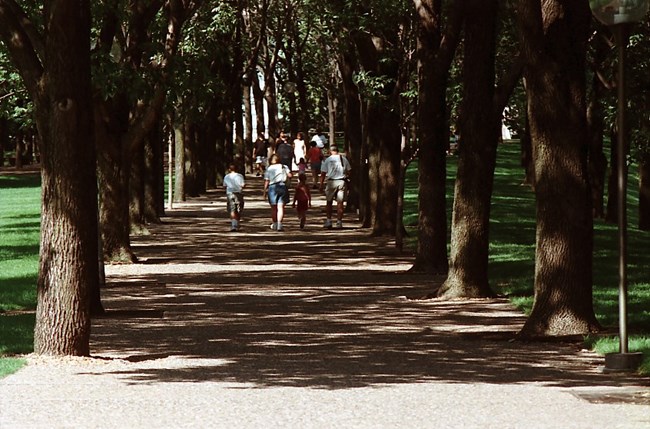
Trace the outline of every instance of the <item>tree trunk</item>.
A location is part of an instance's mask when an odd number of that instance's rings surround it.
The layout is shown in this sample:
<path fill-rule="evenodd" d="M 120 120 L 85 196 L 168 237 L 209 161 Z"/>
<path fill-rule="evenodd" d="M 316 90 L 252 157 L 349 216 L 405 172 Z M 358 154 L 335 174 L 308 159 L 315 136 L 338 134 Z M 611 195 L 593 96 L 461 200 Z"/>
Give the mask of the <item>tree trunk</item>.
<path fill-rule="evenodd" d="M 183 125 L 174 120 L 172 125 L 173 129 L 172 133 L 174 148 L 174 152 L 175 156 L 174 163 L 175 170 L 174 175 L 174 190 L 173 194 L 174 202 L 181 202 L 186 200 L 185 181 L 186 176 L 185 171 L 186 156 L 185 145 L 185 141 L 183 129 Z"/>
<path fill-rule="evenodd" d="M 617 148 L 618 144 L 618 130 L 612 128 L 610 140 L 610 165 L 607 189 L 607 199 L 605 221 L 608 223 L 616 224 L 618 221 L 618 212 L 617 208 L 618 194 L 618 152 Z M 628 177 L 627 176 L 627 172 L 623 173 Z"/>
<path fill-rule="evenodd" d="M 596 72 L 593 74 L 591 85 L 591 97 L 587 109 L 587 117 L 589 141 L 589 172 L 593 213 L 594 218 L 605 218 L 604 204 L 605 180 L 607 168 L 607 159 L 604 153 L 604 117 L 602 104 L 602 100 L 605 95 L 605 89 Z M 595 37 L 595 46 L 593 59 L 595 71 L 600 69 L 605 61 L 609 48 L 603 38 L 598 33 Z"/>
<path fill-rule="evenodd" d="M 646 231 L 650 230 L 650 154 L 642 153 L 639 162 L 639 229 Z"/>
<path fill-rule="evenodd" d="M 144 143 L 144 219 L 146 223 L 160 223 L 160 216 L 164 215 L 164 164 L 163 150 L 162 126 L 160 125 L 153 127 L 148 137 Z"/>
<path fill-rule="evenodd" d="M 454 6 L 444 45 L 442 41 L 440 24 L 441 14 L 441 3 L 436 0 L 416 1 L 418 17 L 418 42 L 417 47 L 418 69 L 418 92 L 419 157 L 418 168 L 419 201 L 418 216 L 418 242 L 415 262 L 411 271 L 446 274 L 448 269 L 447 247 L 446 174 L 446 152 L 449 134 L 446 101 L 446 89 L 449 73 L 449 67 L 455 51 L 461 27 L 458 8 Z"/>
<path fill-rule="evenodd" d="M 465 45 L 463 65 L 463 97 L 459 127 L 463 141 L 458 150 L 458 166 L 453 207 L 450 262 L 448 277 L 438 293 L 439 298 L 472 298 L 494 296 L 488 282 L 489 227 L 490 209 L 500 122 L 496 121 L 493 107 L 495 94 L 495 47 L 497 0 L 468 0 L 465 9 Z"/>
<path fill-rule="evenodd" d="M 35 100 L 42 143 L 41 159 L 42 176 L 41 238 L 34 349 L 37 354 L 88 356 L 90 331 L 89 290 L 93 287 L 98 288 L 99 273 L 97 256 L 98 252 L 96 159 L 92 128 L 93 124 L 91 94 L 90 48 L 89 44 L 91 19 L 89 1 L 75 2 L 60 0 L 52 0 L 46 4 L 44 12 L 47 32 L 45 45 L 44 96 L 42 104 Z"/>
<path fill-rule="evenodd" d="M 253 96 L 256 115 L 256 134 L 267 131 L 266 130 L 264 119 L 264 93 L 259 85 L 259 79 L 257 73 L 253 74 L 252 84 Z"/>
<path fill-rule="evenodd" d="M 119 98 L 107 102 L 95 99 L 95 135 L 98 151 L 98 174 L 100 201 L 100 229 L 102 236 L 103 252 L 106 262 L 133 262 L 137 260 L 130 246 L 130 229 L 128 187 L 129 179 L 130 153 L 122 143 L 123 131 L 128 128 L 128 108 L 124 100 Z"/>
<path fill-rule="evenodd" d="M 252 110 L 251 87 L 246 84 L 243 88 L 244 121 L 245 135 L 244 134 L 245 157 L 244 168 L 241 172 L 245 174 L 249 172 L 252 173 L 255 171 L 255 159 L 252 155 L 253 143 L 253 127 Z"/>
<path fill-rule="evenodd" d="M 534 284 L 535 298 L 532 311 L 520 333 L 523 338 L 587 334 L 599 330 L 599 325 L 593 312 L 592 291 L 593 221 L 589 188 L 586 153 L 585 59 L 587 38 L 591 16 L 586 2 L 561 2 L 557 0 L 530 1 L 522 0 L 519 4 L 520 27 L 526 68 L 527 93 L 535 173 L 537 215 L 535 280 Z"/>
<path fill-rule="evenodd" d="M 353 80 L 354 73 L 357 68 L 353 58 L 349 52 L 344 52 L 338 62 L 343 84 L 344 105 L 344 133 L 346 140 L 346 146 L 348 153 L 348 158 L 351 164 L 351 184 L 347 200 L 347 211 L 357 213 L 360 209 L 360 200 L 359 190 L 362 178 L 361 167 L 365 164 L 361 156 L 362 137 L 361 116 L 361 106 L 358 89 Z"/>
<path fill-rule="evenodd" d="M 144 145 L 139 145 L 131 154 L 129 186 L 128 190 L 129 196 L 129 206 L 131 231 L 139 233 L 145 231 L 144 199 L 145 181 L 144 183 L 145 151 Z"/>
<path fill-rule="evenodd" d="M 365 136 L 368 149 L 369 189 L 372 235 L 394 235 L 396 227 L 397 206 L 401 135 L 398 105 L 395 93 L 397 89 L 395 83 L 386 85 L 383 89 L 381 98 L 369 100 L 366 114 L 367 132 Z M 391 43 L 385 39 L 382 43 L 376 43 L 363 33 L 354 38 L 358 48 L 360 62 L 365 70 L 376 76 L 386 76 L 390 82 L 397 82 L 399 65 L 394 58 L 382 58 L 388 54 L 380 46 Z"/>

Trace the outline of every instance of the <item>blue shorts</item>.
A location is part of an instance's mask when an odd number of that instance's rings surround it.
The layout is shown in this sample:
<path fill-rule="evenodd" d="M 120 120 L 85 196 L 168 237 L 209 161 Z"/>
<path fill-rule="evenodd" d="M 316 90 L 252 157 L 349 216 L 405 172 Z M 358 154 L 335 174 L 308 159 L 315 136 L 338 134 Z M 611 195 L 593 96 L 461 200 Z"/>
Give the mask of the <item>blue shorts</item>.
<path fill-rule="evenodd" d="M 280 204 L 284 205 L 288 204 L 289 200 L 289 192 L 287 186 L 283 181 L 278 183 L 274 183 L 269 185 L 268 192 L 268 200 L 271 205 L 276 205 Z"/>

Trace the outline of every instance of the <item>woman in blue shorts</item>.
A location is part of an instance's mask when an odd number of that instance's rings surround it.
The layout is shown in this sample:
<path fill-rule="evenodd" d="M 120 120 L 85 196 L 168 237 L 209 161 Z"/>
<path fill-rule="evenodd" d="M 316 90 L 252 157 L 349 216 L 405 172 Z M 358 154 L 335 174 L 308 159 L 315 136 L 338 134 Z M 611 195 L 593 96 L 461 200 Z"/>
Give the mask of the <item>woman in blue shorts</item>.
<path fill-rule="evenodd" d="M 290 169 L 286 166 L 280 163 L 280 159 L 277 154 L 273 154 L 270 159 L 270 164 L 264 174 L 264 191 L 268 196 L 268 200 L 271 207 L 271 212 L 272 222 L 271 229 L 279 231 L 283 230 L 282 222 L 284 215 L 284 206 L 290 201 L 289 191 L 286 182 L 292 176 Z"/>

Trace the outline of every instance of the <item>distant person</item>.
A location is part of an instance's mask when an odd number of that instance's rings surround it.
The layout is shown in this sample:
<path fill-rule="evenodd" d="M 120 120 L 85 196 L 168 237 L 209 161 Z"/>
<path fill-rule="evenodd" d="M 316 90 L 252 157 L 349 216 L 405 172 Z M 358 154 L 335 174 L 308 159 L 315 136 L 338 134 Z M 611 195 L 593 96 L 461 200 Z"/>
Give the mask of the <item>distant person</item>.
<path fill-rule="evenodd" d="M 312 185 L 313 189 L 318 189 L 318 182 L 321 171 L 321 166 L 323 158 L 323 154 L 321 149 L 317 147 L 316 141 L 310 141 L 310 148 L 307 154 L 307 156 L 312 174 L 313 183 Z"/>
<path fill-rule="evenodd" d="M 255 163 L 257 171 L 256 176 L 260 176 L 263 175 L 267 163 L 268 157 L 268 148 L 269 144 L 263 132 L 260 132 L 257 139 L 254 144 L 254 153 Z"/>
<path fill-rule="evenodd" d="M 351 168 L 349 161 L 343 155 L 339 154 L 337 146 L 332 145 L 329 149 L 330 155 L 322 164 L 322 169 L 320 181 L 320 189 L 322 192 L 325 180 L 327 177 L 327 184 L 325 189 L 326 199 L 326 219 L 324 227 L 328 229 L 332 229 L 332 207 L 334 199 L 336 199 L 337 205 L 337 228 L 342 228 L 343 208 L 347 186 L 346 178 Z"/>
<path fill-rule="evenodd" d="M 306 174 L 307 163 L 306 162 L 304 157 L 301 157 L 298 162 L 297 167 L 298 173 L 301 174 Z"/>
<path fill-rule="evenodd" d="M 275 152 L 278 156 L 281 164 L 286 165 L 291 172 L 294 155 L 294 150 L 292 146 L 288 143 L 285 132 L 281 132 L 279 140 L 276 145 Z"/>
<path fill-rule="evenodd" d="M 230 231 L 239 231 L 239 224 L 244 206 L 243 188 L 245 187 L 245 181 L 244 176 L 236 171 L 236 166 L 232 163 L 229 167 L 229 171 L 223 180 L 223 185 L 226 190 L 227 204 L 227 211 L 229 212 L 231 220 L 231 227 Z"/>
<path fill-rule="evenodd" d="M 327 142 L 327 140 L 325 136 L 321 131 L 320 129 L 317 129 L 314 135 L 311 140 L 311 141 L 316 143 L 316 144 L 319 149 L 323 149 L 325 146 Z"/>
<path fill-rule="evenodd" d="M 292 167 L 293 171 L 298 170 L 298 165 L 301 158 L 306 158 L 306 144 L 304 139 L 304 135 L 302 132 L 298 132 L 296 138 L 293 142 L 294 158 Z"/>
<path fill-rule="evenodd" d="M 294 190 L 294 197 L 292 207 L 296 208 L 296 201 L 297 203 L 297 211 L 298 217 L 300 221 L 300 229 L 304 229 L 306 221 L 306 213 L 309 207 L 311 209 L 311 193 L 309 187 L 306 182 L 307 182 L 307 177 L 305 173 L 300 173 L 298 177 L 299 181 Z"/>
<path fill-rule="evenodd" d="M 289 192 L 286 181 L 291 177 L 291 173 L 290 168 L 280 162 L 280 157 L 276 154 L 272 154 L 269 161 L 270 163 L 265 172 L 264 179 L 264 192 L 268 197 L 268 201 L 271 207 L 272 230 L 282 231 L 283 227 L 282 223 L 284 215 L 284 207 L 290 200 Z"/>

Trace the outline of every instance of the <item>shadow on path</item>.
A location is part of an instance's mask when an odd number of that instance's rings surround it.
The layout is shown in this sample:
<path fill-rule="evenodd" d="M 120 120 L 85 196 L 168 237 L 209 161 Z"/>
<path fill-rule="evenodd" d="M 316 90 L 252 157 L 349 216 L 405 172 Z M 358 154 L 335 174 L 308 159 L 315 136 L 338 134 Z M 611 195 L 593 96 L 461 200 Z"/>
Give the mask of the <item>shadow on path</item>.
<path fill-rule="evenodd" d="M 93 321 L 92 349 L 94 355 L 140 362 L 182 356 L 190 363 L 181 367 L 142 367 L 120 373 L 128 382 L 137 383 L 218 381 L 244 383 L 246 387 L 288 386 L 333 389 L 439 381 L 451 383 L 533 383 L 566 387 L 591 387 L 647 384 L 647 380 L 623 375 L 601 373 L 602 358 L 581 349 L 581 343 L 528 343 L 511 341 L 525 320 L 505 299 L 448 302 L 417 299 L 438 288 L 441 278 L 407 273 L 413 256 L 397 252 L 388 238 L 372 238 L 350 220 L 342 231 L 328 231 L 321 228 L 323 200 L 318 194 L 305 231 L 298 230 L 294 213 L 290 209 L 285 232 L 270 231 L 267 206 L 261 196 L 260 179 L 250 178 L 242 232 L 230 233 L 223 196 L 217 193 L 186 203 L 170 212 L 163 225 L 151 226 L 151 235 L 133 239 L 141 264 L 107 266 L 108 283 L 102 294 L 108 315 Z"/>

